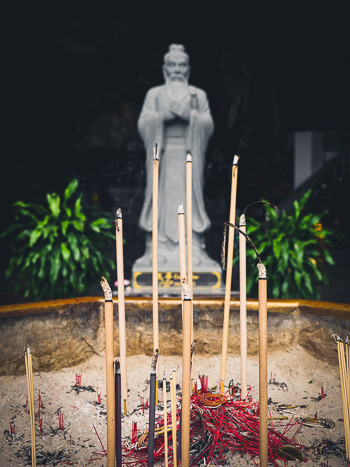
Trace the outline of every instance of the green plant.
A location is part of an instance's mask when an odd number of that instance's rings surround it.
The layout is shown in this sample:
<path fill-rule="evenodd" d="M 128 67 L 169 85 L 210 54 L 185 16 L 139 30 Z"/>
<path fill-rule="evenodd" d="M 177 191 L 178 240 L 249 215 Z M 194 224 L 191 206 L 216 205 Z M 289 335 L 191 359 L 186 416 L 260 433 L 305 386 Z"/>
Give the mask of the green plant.
<path fill-rule="evenodd" d="M 299 201 L 294 201 L 293 208 L 289 214 L 283 211 L 280 216 L 272 206 L 265 205 L 269 219 L 269 223 L 259 222 L 251 218 L 247 218 L 247 232 L 256 246 L 267 271 L 268 286 L 269 296 L 276 298 L 293 298 L 320 299 L 320 287 L 322 283 L 328 283 L 326 274 L 323 270 L 323 260 L 332 265 L 334 261 L 327 248 L 331 243 L 331 239 L 334 235 L 333 231 L 321 227 L 320 220 L 324 214 L 310 214 L 303 215 L 302 212 L 312 192 L 308 191 Z M 247 293 L 256 292 L 257 288 L 257 280 L 256 255 L 252 248 L 247 245 Z"/>
<path fill-rule="evenodd" d="M 110 231 L 112 226 L 105 217 L 97 217 L 92 211 L 87 209 L 83 212 L 81 194 L 77 196 L 78 181 L 74 180 L 69 183 L 62 197 L 55 193 L 47 194 L 45 204 L 25 203 L 21 201 L 14 203 L 15 213 L 15 222 L 1 237 L 11 235 L 10 247 L 13 253 L 6 271 L 6 277 L 12 276 L 16 279 L 15 291 L 23 291 L 24 297 L 38 300 L 48 298 L 63 298 L 88 292 L 91 285 L 99 281 L 100 276 L 113 267 L 113 261 L 105 255 L 107 250 L 113 247 L 114 236 Z"/>

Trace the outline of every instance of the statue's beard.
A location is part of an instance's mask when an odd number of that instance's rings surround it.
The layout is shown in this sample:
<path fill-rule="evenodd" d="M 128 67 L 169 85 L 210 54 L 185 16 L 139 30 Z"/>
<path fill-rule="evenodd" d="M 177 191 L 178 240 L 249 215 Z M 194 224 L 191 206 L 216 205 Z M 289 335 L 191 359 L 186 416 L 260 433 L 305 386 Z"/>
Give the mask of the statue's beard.
<path fill-rule="evenodd" d="M 187 95 L 189 95 L 189 88 L 187 79 L 185 78 L 182 80 L 171 80 L 171 78 L 170 77 L 166 77 L 166 81 L 165 83 L 166 87 L 166 91 L 168 95 L 171 99 L 178 100 L 180 100 Z"/>

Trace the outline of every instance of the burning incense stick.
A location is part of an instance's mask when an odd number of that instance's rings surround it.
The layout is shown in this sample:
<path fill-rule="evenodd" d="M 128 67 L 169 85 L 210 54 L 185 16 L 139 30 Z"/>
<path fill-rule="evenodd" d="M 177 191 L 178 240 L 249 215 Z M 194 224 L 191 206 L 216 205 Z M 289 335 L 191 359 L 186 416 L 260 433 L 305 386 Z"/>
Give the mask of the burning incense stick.
<path fill-rule="evenodd" d="M 257 266 L 259 272 L 258 291 L 259 313 L 259 425 L 260 447 L 260 467 L 268 467 L 268 408 L 267 385 L 267 287 L 266 270 L 263 264 L 260 261 Z"/>
<path fill-rule="evenodd" d="M 36 454 L 35 431 L 35 424 L 34 401 L 34 395 L 33 380 L 32 359 L 32 355 L 30 346 L 28 344 L 27 349 L 24 349 L 25 353 L 25 362 L 27 383 L 28 393 L 28 403 L 30 412 L 31 428 L 31 449 L 32 467 L 36 467 Z"/>
<path fill-rule="evenodd" d="M 190 408 L 191 374 L 191 293 L 190 288 L 186 283 L 183 286 L 183 351 L 182 374 L 182 414 L 181 457 L 181 466 L 185 467 L 189 467 L 190 434 Z"/>
<path fill-rule="evenodd" d="M 118 359 L 114 359 L 115 383 L 115 419 L 116 423 L 115 432 L 116 459 L 116 467 L 122 467 L 122 436 L 121 413 L 121 378 L 120 365 Z"/>
<path fill-rule="evenodd" d="M 170 387 L 171 391 L 171 406 L 172 428 L 172 432 L 173 452 L 173 457 L 174 467 L 177 467 L 177 426 L 176 403 L 176 371 L 174 366 L 171 381 Z"/>
<path fill-rule="evenodd" d="M 152 360 L 150 378 L 150 384 L 149 421 L 148 447 L 148 467 L 153 467 L 154 461 L 154 450 L 155 418 L 156 396 L 156 371 L 158 359 L 158 349 L 155 349 Z"/>
<path fill-rule="evenodd" d="M 159 174 L 159 165 L 158 144 L 155 143 L 153 158 L 153 180 L 152 203 L 152 284 L 153 306 L 153 350 L 159 349 L 159 334 L 158 311 L 158 196 Z"/>
<path fill-rule="evenodd" d="M 240 278 L 240 330 L 241 374 L 241 398 L 242 400 L 246 399 L 247 393 L 247 321 L 246 298 L 246 240 L 244 235 L 239 235 L 239 256 Z M 245 215 L 243 213 L 240 218 L 240 230 L 245 233 L 246 231 Z"/>
<path fill-rule="evenodd" d="M 192 255 L 192 156 L 188 152 L 186 162 L 186 221 L 187 243 L 187 282 L 190 288 L 191 292 L 191 300 L 193 297 L 193 278 Z M 191 302 L 191 341 L 193 341 L 193 314 L 192 299 Z"/>
<path fill-rule="evenodd" d="M 232 267 L 234 244 L 234 231 L 229 228 L 228 243 L 226 277 L 224 311 L 223 334 L 221 368 L 220 385 L 221 385 L 220 392 L 222 393 L 225 379 L 228 341 L 229 320 L 232 278 Z M 235 154 L 233 161 L 232 170 L 231 193 L 230 210 L 229 223 L 235 225 L 236 207 L 237 182 L 238 170 L 238 164 L 239 156 Z"/>
<path fill-rule="evenodd" d="M 125 317 L 125 306 L 124 283 L 124 272 L 123 249 L 123 225 L 121 209 L 118 209 L 116 213 L 115 223 L 116 231 L 116 250 L 117 270 L 118 292 L 118 306 L 119 328 L 120 359 L 121 375 L 121 384 L 122 398 L 124 402 L 124 411 L 126 416 L 127 385 L 127 374 L 126 351 L 126 340 Z"/>
<path fill-rule="evenodd" d="M 115 393 L 114 370 L 113 365 L 114 353 L 113 344 L 114 340 L 113 331 L 113 308 L 112 291 L 106 279 L 102 276 L 101 284 L 105 297 L 105 338 L 106 360 L 106 380 L 107 402 L 107 467 L 115 467 L 115 451 L 116 447 L 115 442 L 116 441 L 115 434 Z M 119 276 L 118 278 L 118 285 L 119 283 Z"/>
<path fill-rule="evenodd" d="M 167 405 L 166 384 L 166 376 L 164 371 L 163 380 L 163 393 L 164 413 L 164 443 L 165 463 L 165 467 L 168 467 L 168 437 L 167 430 L 168 432 L 167 425 Z"/>
<path fill-rule="evenodd" d="M 178 219 L 179 241 L 179 245 L 180 267 L 180 284 L 186 281 L 186 246 L 185 231 L 185 227 L 184 210 L 183 203 L 180 203 L 178 209 Z M 182 295 L 182 286 L 181 289 L 181 297 Z"/>

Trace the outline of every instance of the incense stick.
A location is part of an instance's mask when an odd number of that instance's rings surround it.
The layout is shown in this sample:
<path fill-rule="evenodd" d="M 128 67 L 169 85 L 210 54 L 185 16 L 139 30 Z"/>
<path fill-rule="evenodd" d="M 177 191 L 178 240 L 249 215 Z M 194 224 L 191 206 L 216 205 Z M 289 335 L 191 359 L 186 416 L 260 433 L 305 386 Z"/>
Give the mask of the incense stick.
<path fill-rule="evenodd" d="M 158 357 L 158 349 L 155 349 L 152 360 L 150 378 L 150 384 L 149 421 L 148 447 L 148 456 L 147 463 L 148 467 L 153 467 L 154 461 L 154 450 L 155 418 L 156 394 L 156 372 Z"/>
<path fill-rule="evenodd" d="M 113 331 L 113 308 L 112 291 L 106 279 L 102 276 L 101 284 L 105 297 L 105 340 L 106 362 L 106 381 L 107 403 L 107 467 L 115 467 L 115 451 L 116 447 L 115 442 L 116 441 L 115 434 L 115 391 L 114 370 L 113 365 L 114 353 L 113 344 L 114 340 Z"/>
<path fill-rule="evenodd" d="M 158 144 L 155 143 L 153 158 L 153 177 L 152 200 L 152 287 L 153 309 L 153 350 L 159 349 L 159 339 L 158 306 L 158 196 L 159 174 L 159 165 Z"/>
<path fill-rule="evenodd" d="M 239 247 L 240 289 L 240 344 L 241 378 L 241 399 L 245 400 L 247 396 L 247 329 L 246 288 L 246 239 L 244 235 L 239 235 Z M 239 227 L 242 232 L 246 233 L 245 215 L 243 213 L 240 218 Z"/>
<path fill-rule="evenodd" d="M 115 223 L 116 229 L 116 250 L 117 270 L 118 292 L 118 309 L 119 331 L 120 358 L 121 378 L 121 384 L 122 398 L 124 402 L 124 412 L 126 416 L 127 385 L 127 374 L 126 351 L 126 339 L 125 316 L 125 304 L 124 281 L 124 271 L 123 248 L 123 227 L 122 212 L 119 208 L 116 213 Z"/>
<path fill-rule="evenodd" d="M 226 274 L 225 296 L 224 307 L 223 333 L 222 350 L 221 368 L 220 381 L 220 391 L 222 394 L 226 371 L 227 350 L 228 344 L 228 332 L 229 326 L 230 304 L 232 280 L 232 267 L 234 244 L 234 231 L 229 228 L 228 241 L 227 263 Z M 235 155 L 233 160 L 232 171 L 231 191 L 230 208 L 229 222 L 234 225 L 235 224 L 236 210 L 237 179 L 238 173 L 238 164 L 239 156 Z"/>
<path fill-rule="evenodd" d="M 181 298 L 182 296 L 182 288 L 181 284 L 186 280 L 186 248 L 185 231 L 185 227 L 184 210 L 183 203 L 180 203 L 178 207 L 178 220 L 179 240 L 179 244 L 180 276 L 180 280 Z"/>
<path fill-rule="evenodd" d="M 170 385 L 171 393 L 171 405 L 172 427 L 172 432 L 173 452 L 173 457 L 174 467 L 177 467 L 177 427 L 176 404 L 176 371 L 174 366 L 171 381 L 171 387 Z"/>
<path fill-rule="evenodd" d="M 268 408 L 267 385 L 267 288 L 266 269 L 262 263 L 258 263 L 257 267 L 259 272 L 258 291 L 259 313 L 259 421 L 260 453 L 260 467 L 268 467 Z"/>
<path fill-rule="evenodd" d="M 241 235 L 239 235 L 239 262 L 240 274 L 239 272 L 240 280 L 240 339 L 241 361 L 241 399 L 244 400 L 247 396 L 247 327 L 246 286 L 246 219 L 245 214 L 248 208 L 256 204 L 264 203 L 271 206 L 277 210 L 278 208 L 269 202 L 264 200 L 260 200 L 251 203 L 245 208 L 240 218 L 239 226 Z"/>
<path fill-rule="evenodd" d="M 193 277 L 192 254 L 192 156 L 188 152 L 186 162 L 186 221 L 187 243 L 187 282 L 190 288 L 191 292 L 191 299 L 193 298 Z M 191 343 L 193 340 L 193 304 L 192 299 L 191 302 Z"/>
<path fill-rule="evenodd" d="M 342 397 L 343 412 L 344 424 L 345 438 L 346 450 L 346 455 L 348 462 L 350 459 L 350 407 L 349 386 L 350 380 L 348 350 L 349 342 L 348 338 L 345 345 L 342 340 L 338 335 L 333 335 L 336 341 L 337 345 L 339 366 L 340 372 L 341 389 Z"/>
<path fill-rule="evenodd" d="M 121 378 L 120 365 L 118 359 L 114 359 L 115 383 L 115 419 L 116 423 L 115 434 L 116 456 L 116 467 L 122 467 L 122 436 L 121 413 Z"/>
<path fill-rule="evenodd" d="M 165 463 L 165 467 L 168 467 L 168 439 L 167 430 L 168 432 L 167 423 L 167 406 L 166 385 L 166 376 L 164 371 L 163 380 L 163 392 L 164 412 L 164 443 Z"/>
<path fill-rule="evenodd" d="M 27 383 L 28 393 L 28 402 L 30 414 L 31 428 L 31 451 L 32 467 L 36 467 L 36 454 L 35 431 L 35 423 L 34 400 L 33 376 L 32 365 L 32 354 L 29 344 L 25 350 L 25 362 Z"/>
<path fill-rule="evenodd" d="M 190 288 L 186 283 L 183 286 L 183 351 L 182 374 L 182 414 L 181 457 L 181 467 L 189 467 L 190 435 L 190 413 L 191 367 L 191 293 Z"/>

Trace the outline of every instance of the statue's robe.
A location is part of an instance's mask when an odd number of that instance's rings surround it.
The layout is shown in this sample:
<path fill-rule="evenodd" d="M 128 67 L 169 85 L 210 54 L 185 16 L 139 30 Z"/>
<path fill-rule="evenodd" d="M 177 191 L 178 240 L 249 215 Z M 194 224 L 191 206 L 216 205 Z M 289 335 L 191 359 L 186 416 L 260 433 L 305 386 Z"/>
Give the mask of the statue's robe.
<path fill-rule="evenodd" d="M 192 202 L 193 206 L 193 231 L 198 234 L 202 234 L 210 227 L 210 221 L 205 210 L 203 195 L 205 154 L 208 141 L 213 131 L 213 123 L 205 91 L 189 85 L 189 93 L 180 102 L 176 101 L 181 116 L 181 107 L 191 104 L 190 118 L 189 123 L 178 116 L 168 122 L 164 122 L 161 116 L 161 111 L 169 110 L 170 100 L 166 93 L 166 86 L 162 85 L 148 90 L 138 122 L 138 128 L 145 145 L 146 153 L 146 164 L 147 176 L 144 203 L 139 222 L 140 227 L 150 233 L 152 229 L 152 181 L 153 149 L 156 142 L 158 143 L 160 173 L 159 180 L 159 241 L 166 244 L 169 240 L 174 244 L 178 243 L 177 209 L 180 202 L 185 203 L 185 168 L 187 151 L 192 154 L 193 184 Z"/>

